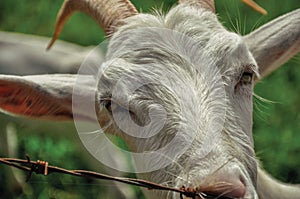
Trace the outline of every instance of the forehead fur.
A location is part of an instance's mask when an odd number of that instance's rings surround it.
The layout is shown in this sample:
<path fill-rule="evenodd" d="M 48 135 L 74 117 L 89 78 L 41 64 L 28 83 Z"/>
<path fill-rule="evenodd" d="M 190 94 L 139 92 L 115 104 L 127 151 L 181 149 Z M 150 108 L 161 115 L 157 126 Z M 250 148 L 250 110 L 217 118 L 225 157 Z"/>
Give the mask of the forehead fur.
<path fill-rule="evenodd" d="M 193 133 L 199 132 L 199 129 L 205 129 L 211 118 L 222 116 L 223 113 L 214 112 L 210 109 L 221 106 L 219 110 L 225 107 L 224 96 L 221 90 L 224 85 L 220 76 L 216 75 L 219 71 L 217 55 L 218 51 L 222 51 L 224 56 L 228 53 L 232 53 L 233 49 L 222 49 L 214 46 L 216 42 L 211 42 L 212 37 L 216 34 L 229 34 L 233 36 L 233 43 L 239 40 L 239 36 L 227 32 L 218 21 L 216 16 L 213 13 L 202 10 L 197 10 L 183 5 L 179 5 L 171 10 L 166 16 L 159 15 L 141 14 L 127 19 L 127 25 L 120 28 L 118 32 L 112 37 L 106 59 L 110 67 L 102 67 L 105 71 L 99 83 L 101 92 L 105 90 L 109 93 L 116 87 L 115 85 L 121 82 L 118 92 L 120 92 L 120 96 L 124 96 L 124 101 L 129 100 L 133 101 L 133 106 L 141 107 L 144 102 L 148 108 L 153 102 L 152 100 L 161 100 L 168 113 L 177 113 L 171 117 L 167 123 L 166 128 L 174 131 L 174 121 L 182 120 L 185 129 L 183 135 Z M 130 90 L 134 90 L 131 86 L 136 84 L 147 85 L 136 91 L 134 96 Z M 185 107 L 178 111 L 173 111 L 177 107 Z M 214 116 L 208 117 L 213 112 Z M 149 85 L 147 82 L 155 83 Z M 107 88 L 103 89 L 104 84 Z M 218 39 L 217 35 L 214 39 Z M 232 45 L 235 48 L 236 44 Z"/>
<path fill-rule="evenodd" d="M 157 53 L 166 46 L 163 43 L 165 39 L 154 30 L 154 34 L 151 33 L 150 29 L 169 29 L 192 39 L 197 45 L 194 53 L 190 46 L 185 49 L 189 50 L 188 59 L 195 59 L 195 52 L 198 58 L 198 62 L 202 59 L 213 61 L 215 66 L 209 67 L 217 67 L 223 75 L 228 74 L 237 74 L 247 65 L 251 65 L 254 72 L 258 70 L 256 66 L 255 61 L 248 49 L 241 36 L 235 33 L 228 32 L 221 24 L 214 13 L 201 9 L 197 9 L 184 5 L 178 5 L 172 9 L 165 15 L 157 13 L 155 15 L 147 14 L 141 14 L 128 18 L 126 25 L 121 27 L 111 40 L 110 45 L 110 49 L 107 54 L 107 59 L 124 57 L 125 53 L 127 58 L 137 56 L 139 60 L 142 58 L 151 57 L 150 52 L 154 53 L 152 58 L 158 58 Z M 175 58 L 174 54 L 166 54 L 162 58 L 166 60 Z M 183 68 L 194 71 L 190 67 L 196 67 L 182 64 Z M 176 46 L 179 38 L 170 45 L 174 45 L 171 49 L 170 53 Z M 126 35 L 130 30 L 132 33 Z M 138 56 L 134 52 L 139 52 Z M 172 35 L 164 35 L 167 37 Z M 144 49 L 145 54 L 142 53 Z"/>

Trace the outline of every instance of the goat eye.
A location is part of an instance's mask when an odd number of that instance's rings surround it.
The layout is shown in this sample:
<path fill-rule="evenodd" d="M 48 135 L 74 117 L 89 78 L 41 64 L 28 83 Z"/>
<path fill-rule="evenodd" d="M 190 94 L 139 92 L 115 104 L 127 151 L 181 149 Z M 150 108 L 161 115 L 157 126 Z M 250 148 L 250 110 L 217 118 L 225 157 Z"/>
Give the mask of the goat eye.
<path fill-rule="evenodd" d="M 111 100 L 106 98 L 107 99 L 102 99 L 101 101 L 101 105 L 102 103 L 103 105 L 111 114 L 112 110 L 112 104 Z"/>
<path fill-rule="evenodd" d="M 110 99 L 109 102 L 108 100 L 105 104 L 105 108 L 110 112 L 112 112 L 111 103 Z"/>
<path fill-rule="evenodd" d="M 244 72 L 241 77 L 241 80 L 240 80 L 242 84 L 251 84 L 252 82 L 253 77 L 253 73 L 249 72 Z"/>

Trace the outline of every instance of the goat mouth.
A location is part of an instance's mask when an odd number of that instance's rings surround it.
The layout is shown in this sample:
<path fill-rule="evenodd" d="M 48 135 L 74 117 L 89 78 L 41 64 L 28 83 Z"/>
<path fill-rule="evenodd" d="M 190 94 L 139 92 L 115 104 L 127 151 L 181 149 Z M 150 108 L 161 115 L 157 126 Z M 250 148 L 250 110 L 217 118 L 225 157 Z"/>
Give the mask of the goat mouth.
<path fill-rule="evenodd" d="M 242 193 L 240 191 L 240 195 L 234 195 L 236 194 L 233 189 L 231 192 L 223 192 L 217 193 L 219 192 L 205 191 L 200 191 L 192 187 L 186 188 L 183 185 L 180 189 L 186 193 L 186 194 L 181 195 L 181 199 L 185 198 L 185 199 L 189 198 L 196 199 L 231 199 L 240 198 L 244 198 L 245 194 L 246 191 Z M 182 196 L 184 195 L 185 197 Z"/>
<path fill-rule="evenodd" d="M 184 196 L 186 197 L 181 196 L 180 199 L 186 199 L 190 198 L 195 199 L 234 199 L 233 197 L 223 196 L 218 195 L 214 194 L 211 194 L 203 192 L 201 193 L 194 194 L 191 196 Z"/>
<path fill-rule="evenodd" d="M 233 197 L 223 196 L 218 195 L 214 194 L 205 193 L 201 193 L 201 197 L 198 196 L 194 199 L 217 199 L 215 198 L 220 199 L 234 199 Z"/>

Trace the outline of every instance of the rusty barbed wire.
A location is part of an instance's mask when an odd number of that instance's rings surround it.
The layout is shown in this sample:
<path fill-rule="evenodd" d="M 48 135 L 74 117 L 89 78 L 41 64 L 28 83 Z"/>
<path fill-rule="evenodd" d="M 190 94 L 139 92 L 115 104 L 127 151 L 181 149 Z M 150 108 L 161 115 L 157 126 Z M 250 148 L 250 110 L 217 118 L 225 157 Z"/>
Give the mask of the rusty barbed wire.
<path fill-rule="evenodd" d="M 51 166 L 48 162 L 39 160 L 35 161 L 30 160 L 29 156 L 26 156 L 27 159 L 5 158 L 0 158 L 0 163 L 22 170 L 28 172 L 26 182 L 30 180 L 32 173 L 45 175 L 46 176 L 52 173 L 58 173 L 71 175 L 80 177 L 107 180 L 124 183 L 141 187 L 146 188 L 150 190 L 154 190 L 169 191 L 179 193 L 181 199 L 185 196 L 186 197 L 196 199 L 196 198 L 203 199 L 210 199 L 214 198 L 223 199 L 231 199 L 222 195 L 221 197 L 206 194 L 204 193 L 199 193 L 194 189 L 182 187 L 177 189 L 177 188 L 170 187 L 163 185 L 144 180 L 140 179 L 133 178 L 117 177 L 91 171 L 83 170 L 70 170 L 55 166 Z"/>

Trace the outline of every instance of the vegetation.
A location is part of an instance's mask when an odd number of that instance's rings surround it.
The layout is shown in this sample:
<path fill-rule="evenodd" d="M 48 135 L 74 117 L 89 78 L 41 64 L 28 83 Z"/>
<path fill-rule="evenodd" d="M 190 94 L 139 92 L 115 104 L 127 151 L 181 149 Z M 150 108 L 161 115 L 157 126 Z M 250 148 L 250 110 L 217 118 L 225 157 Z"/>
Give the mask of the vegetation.
<path fill-rule="evenodd" d="M 300 72 L 299 68 L 300 62 L 299 57 L 293 59 L 274 73 L 261 81 L 255 88 L 255 94 L 273 102 L 265 102 L 258 98 L 254 99 L 255 108 L 254 119 L 254 135 L 256 151 L 264 166 L 274 177 L 287 182 L 300 183 L 300 121 Z M 52 128 L 53 123 L 46 123 L 47 128 L 36 128 L 36 124 L 31 123 L 34 127 L 28 127 L 23 120 L 19 120 L 14 124 L 19 137 L 19 146 L 18 157 L 24 158 L 26 154 L 30 154 L 31 158 L 47 160 L 52 164 L 71 169 L 91 169 L 88 163 L 84 161 L 79 150 L 68 137 L 56 138 L 57 135 L 62 133 L 66 130 L 74 130 L 72 124 L 65 124 L 65 129 Z M 107 187 L 106 182 L 81 179 L 75 177 L 56 175 L 51 175 L 47 177 L 39 176 L 34 176 L 30 182 L 24 186 L 23 192 L 19 194 L 8 191 L 9 180 L 6 174 L 6 166 L 0 165 L 0 197 L 24 199 L 35 198 L 43 199 L 50 198 L 103 198 L 101 192 L 106 189 L 114 190 L 114 187 Z M 56 15 L 63 0 L 40 1 L 34 0 L 29 1 L 17 0 L 12 1 L 2 0 L 0 4 L 0 30 L 27 33 L 47 36 L 51 36 L 54 28 Z M 262 16 L 238 0 L 216 1 L 218 14 L 226 27 L 234 31 L 245 34 L 276 17 L 299 7 L 299 0 L 280 1 L 274 0 L 263 1 L 257 0 L 258 3 L 268 10 L 268 16 Z M 78 12 L 71 19 L 65 27 L 60 39 L 83 45 L 98 45 L 104 38 L 104 33 L 92 19 Z M 136 7 L 145 12 L 151 12 L 153 7 L 165 11 L 175 4 L 176 0 L 132 0 Z M 139 189 L 136 189 L 138 198 L 142 197 Z M 31 135 L 31 131 L 39 131 L 40 135 L 35 134 Z M 4 125 L 2 118 L 7 118 L 1 115 L 0 125 Z M 55 132 L 54 135 L 49 136 L 49 132 Z"/>

